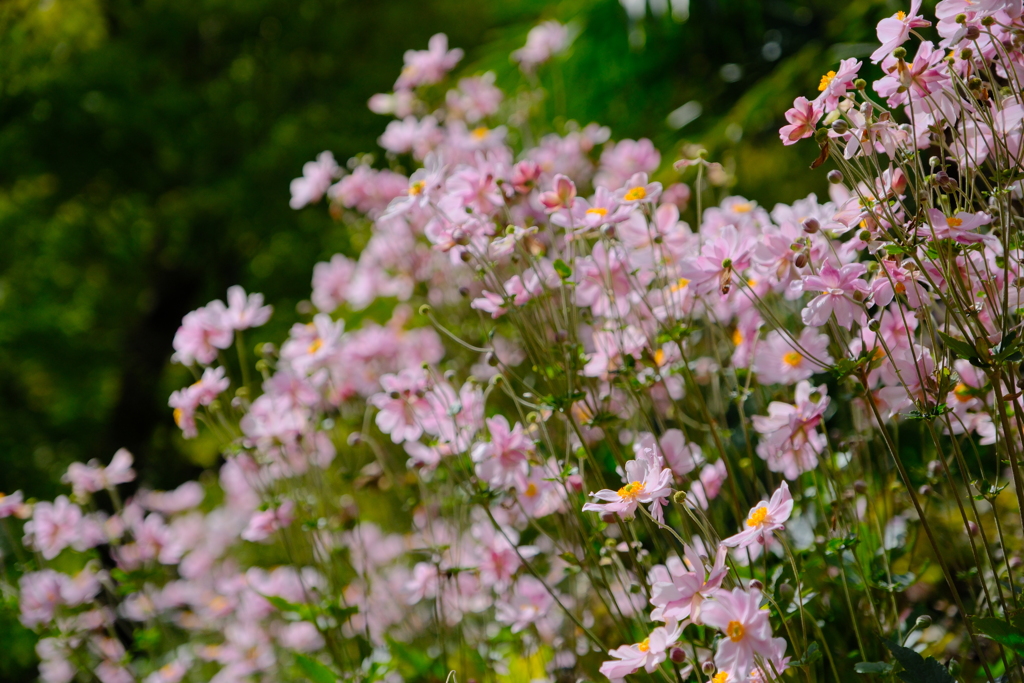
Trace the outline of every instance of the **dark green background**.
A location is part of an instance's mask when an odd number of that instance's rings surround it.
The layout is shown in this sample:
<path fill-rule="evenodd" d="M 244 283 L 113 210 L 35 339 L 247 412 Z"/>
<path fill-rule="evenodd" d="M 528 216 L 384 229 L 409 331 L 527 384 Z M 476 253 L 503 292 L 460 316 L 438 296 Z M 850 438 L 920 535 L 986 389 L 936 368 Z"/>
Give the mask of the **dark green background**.
<path fill-rule="evenodd" d="M 168 393 L 188 380 L 184 370 L 169 365 L 171 339 L 184 313 L 223 294 L 231 283 L 265 293 L 278 312 L 262 336 L 279 339 L 298 316 L 294 305 L 308 296 L 313 263 L 350 248 L 344 225 L 332 221 L 323 205 L 296 212 L 288 208 L 288 183 L 320 150 L 331 149 L 339 160 L 373 150 L 388 120 L 365 109 L 373 93 L 390 91 L 407 48 L 423 49 L 432 33 L 442 31 L 467 52 L 459 74 L 493 69 L 506 90 L 520 87 L 518 72 L 508 57 L 537 21 L 549 18 L 577 22 L 581 32 L 570 52 L 554 66 L 565 85 L 564 112 L 553 98 L 546 107 L 554 119 L 607 124 L 616 138 L 650 136 L 663 151 L 666 169 L 684 142 L 702 142 L 737 175 L 736 191 L 770 206 L 824 190 L 823 174 L 809 171 L 813 142 L 783 149 L 777 136 L 783 113 L 797 94 L 813 95 L 820 75 L 845 56 L 868 54 L 875 21 L 900 7 L 879 1 L 690 0 L 688 19 L 653 13 L 630 19 L 617 0 L 373 0 L 8 0 L 0 3 L 0 490 L 52 497 L 68 461 L 107 458 L 120 446 L 134 451 L 143 481 L 169 487 L 197 473 L 217 456 L 211 443 L 181 441 L 166 405 Z M 31 640 L 0 612 L 0 681 L 30 679 Z M 666 114 L 692 100 L 701 103 L 704 114 L 678 132 L 666 125 Z M 743 75 L 732 83 L 726 68 L 737 64 Z M 541 80 L 553 84 L 551 68 Z"/>

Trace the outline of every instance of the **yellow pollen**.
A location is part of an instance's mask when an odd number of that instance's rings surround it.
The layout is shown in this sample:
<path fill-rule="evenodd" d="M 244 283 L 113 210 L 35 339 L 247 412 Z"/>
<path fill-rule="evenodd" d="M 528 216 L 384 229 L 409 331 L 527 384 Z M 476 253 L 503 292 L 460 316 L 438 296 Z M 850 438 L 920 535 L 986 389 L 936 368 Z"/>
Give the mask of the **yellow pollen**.
<path fill-rule="evenodd" d="M 631 189 L 624 195 L 624 199 L 628 201 L 632 201 L 644 199 L 647 195 L 645 187 L 638 186 Z"/>
<path fill-rule="evenodd" d="M 895 18 L 896 18 L 901 21 L 905 20 L 907 14 L 903 11 L 901 10 L 896 12 Z"/>
<path fill-rule="evenodd" d="M 525 496 L 531 498 L 536 496 L 538 492 L 537 486 L 532 482 L 530 482 L 527 487 L 526 491 L 524 493 Z"/>
<path fill-rule="evenodd" d="M 717 672 L 712 678 L 712 683 L 726 683 L 728 677 L 728 673 L 724 671 Z"/>
<path fill-rule="evenodd" d="M 947 224 L 951 227 L 955 228 L 959 227 L 963 224 L 963 220 L 955 217 L 947 218 Z"/>
<path fill-rule="evenodd" d="M 650 647 L 649 638 L 647 638 L 640 642 L 637 646 L 640 652 L 644 652 L 645 653 L 649 651 Z"/>
<path fill-rule="evenodd" d="M 831 70 L 824 75 L 823 75 L 820 81 L 818 88 L 819 91 L 825 91 L 829 85 L 836 75 L 835 71 Z"/>
<path fill-rule="evenodd" d="M 608 209 L 601 207 L 595 207 L 588 209 L 585 213 L 589 215 L 596 215 L 604 217 L 608 214 Z"/>
<path fill-rule="evenodd" d="M 472 131 L 472 135 L 475 139 L 479 140 L 483 140 L 487 136 L 489 132 L 488 128 L 482 126 L 477 128 Z"/>
<path fill-rule="evenodd" d="M 645 486 L 642 482 L 634 481 L 619 489 L 617 493 L 622 498 L 635 498 L 639 496 L 644 492 Z"/>
<path fill-rule="evenodd" d="M 418 180 L 410 185 L 408 192 L 410 196 L 417 196 L 421 194 L 424 188 L 425 184 L 423 180 Z"/>
<path fill-rule="evenodd" d="M 959 383 L 954 389 L 954 396 L 961 402 L 966 402 L 971 400 L 971 388 L 967 385 L 963 383 Z"/>
<path fill-rule="evenodd" d="M 745 633 L 743 625 L 739 622 L 735 621 L 730 621 L 727 626 L 725 632 L 732 642 L 738 642 L 743 638 Z"/>
<path fill-rule="evenodd" d="M 323 345 L 323 340 L 318 337 L 310 344 L 307 350 L 309 354 L 313 354 L 317 352 Z"/>
<path fill-rule="evenodd" d="M 663 349 L 657 349 L 654 355 L 654 360 L 657 366 L 662 366 L 665 361 L 665 353 Z"/>
<path fill-rule="evenodd" d="M 746 213 L 750 212 L 753 208 L 751 204 L 747 203 L 740 203 L 732 207 L 732 211 L 739 213 Z"/>
<path fill-rule="evenodd" d="M 767 507 L 761 506 L 750 513 L 746 524 L 751 527 L 757 526 L 763 523 L 767 517 L 768 513 Z"/>
<path fill-rule="evenodd" d="M 741 345 L 744 339 L 742 334 L 739 329 L 733 331 L 731 339 L 734 345 L 737 346 Z"/>
<path fill-rule="evenodd" d="M 752 288 L 756 286 L 758 284 L 756 279 L 751 278 L 747 280 L 747 285 Z"/>
<path fill-rule="evenodd" d="M 799 353 L 794 351 L 790 351 L 783 356 L 783 360 L 784 364 L 792 368 L 796 367 L 800 364 L 804 357 Z"/>
<path fill-rule="evenodd" d="M 677 292 L 682 289 L 688 286 L 690 281 L 685 278 L 680 278 L 677 282 L 670 286 L 670 290 L 673 292 Z"/>
<path fill-rule="evenodd" d="M 211 610 L 220 611 L 227 608 L 230 604 L 227 599 L 222 596 L 217 596 L 209 601 L 208 606 Z"/>
<path fill-rule="evenodd" d="M 176 425 L 180 428 L 182 424 L 182 420 L 184 413 L 181 408 L 175 408 L 173 411 L 173 417 Z"/>

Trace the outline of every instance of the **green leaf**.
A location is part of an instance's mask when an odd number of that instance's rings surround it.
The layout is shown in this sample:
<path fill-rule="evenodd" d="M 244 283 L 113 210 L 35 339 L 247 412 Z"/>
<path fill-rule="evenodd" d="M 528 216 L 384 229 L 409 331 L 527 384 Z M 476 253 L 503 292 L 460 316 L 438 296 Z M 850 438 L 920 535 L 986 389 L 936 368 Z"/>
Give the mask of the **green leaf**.
<path fill-rule="evenodd" d="M 317 661 L 307 656 L 300 654 L 295 655 L 298 666 L 309 679 L 315 683 L 337 683 L 338 678 L 329 668 Z"/>
<path fill-rule="evenodd" d="M 987 617 L 973 620 L 973 624 L 976 630 L 992 640 L 1009 648 L 1019 655 L 1024 656 L 1024 630 L 1010 623 L 994 618 Z"/>
<path fill-rule="evenodd" d="M 556 259 L 553 265 L 554 269 L 562 280 L 568 280 L 572 274 L 571 268 L 561 259 Z"/>
<path fill-rule="evenodd" d="M 982 362 L 975 348 L 965 341 L 956 339 L 945 333 L 940 331 L 938 334 L 949 349 L 959 358 L 970 360 L 974 360 Z"/>
<path fill-rule="evenodd" d="M 924 658 L 914 650 L 902 646 L 888 639 L 884 639 L 884 643 L 904 670 L 896 674 L 905 683 L 956 683 L 954 678 L 945 667 L 932 657 Z"/>
<path fill-rule="evenodd" d="M 817 642 L 812 642 L 807 648 L 803 656 L 799 659 L 790 663 L 793 666 L 802 666 L 810 664 L 821 659 L 823 654 Z"/>
<path fill-rule="evenodd" d="M 868 674 L 878 674 L 885 675 L 891 673 L 894 668 L 893 664 L 886 662 L 857 662 L 854 668 L 857 673 Z"/>

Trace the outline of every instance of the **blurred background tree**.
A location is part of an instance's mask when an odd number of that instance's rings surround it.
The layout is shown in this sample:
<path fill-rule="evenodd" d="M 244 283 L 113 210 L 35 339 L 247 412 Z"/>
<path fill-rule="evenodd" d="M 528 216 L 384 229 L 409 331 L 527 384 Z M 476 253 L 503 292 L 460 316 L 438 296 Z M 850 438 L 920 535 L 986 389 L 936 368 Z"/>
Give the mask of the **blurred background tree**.
<path fill-rule="evenodd" d="M 407 48 L 423 49 L 432 33 L 443 32 L 467 53 L 458 74 L 495 70 L 499 85 L 514 92 L 520 76 L 507 55 L 524 43 L 527 30 L 544 18 L 574 23 L 580 34 L 569 52 L 541 74 L 551 96 L 544 106 L 556 127 L 569 119 L 610 125 L 615 139 L 650 137 L 663 152 L 666 181 L 675 177 L 670 165 L 686 142 L 703 144 L 735 174 L 733 191 L 768 205 L 825 190 L 821 174 L 809 173 L 808 146 L 783 148 L 776 137 L 783 113 L 797 94 L 814 94 L 818 76 L 844 57 L 867 55 L 876 20 L 900 8 L 880 0 L 504 0 L 188 0 L 7 0 L 0 4 L 0 472 L 0 490 L 51 496 L 70 460 L 106 459 L 122 445 L 134 452 L 143 482 L 167 488 L 196 475 L 218 457 L 209 445 L 181 440 L 166 404 L 168 393 L 188 381 L 185 370 L 169 365 L 171 339 L 185 312 L 223 295 L 231 283 L 265 293 L 278 312 L 262 334 L 278 338 L 299 317 L 295 306 L 308 295 L 313 264 L 350 248 L 345 227 L 319 208 L 296 212 L 288 208 L 288 183 L 315 154 L 327 148 L 340 160 L 372 150 L 387 121 L 365 108 L 371 94 L 390 91 Z M 32 640 L 10 611 L 0 610 L 0 681 L 34 679 Z"/>

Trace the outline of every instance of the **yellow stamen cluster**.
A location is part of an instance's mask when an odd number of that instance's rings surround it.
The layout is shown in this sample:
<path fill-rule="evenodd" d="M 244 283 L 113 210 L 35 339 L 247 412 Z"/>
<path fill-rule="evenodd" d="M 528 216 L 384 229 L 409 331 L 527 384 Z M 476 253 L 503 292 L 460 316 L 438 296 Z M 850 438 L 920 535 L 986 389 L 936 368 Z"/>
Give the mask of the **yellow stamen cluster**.
<path fill-rule="evenodd" d="M 743 342 L 744 338 L 742 334 L 739 329 L 733 330 L 732 337 L 731 336 L 732 341 L 735 346 L 740 346 Z"/>
<path fill-rule="evenodd" d="M 728 678 L 728 673 L 725 671 L 720 671 L 714 675 L 711 679 L 712 683 L 726 683 Z"/>
<path fill-rule="evenodd" d="M 477 128 L 472 131 L 472 136 L 477 140 L 482 140 L 488 136 L 489 129 L 481 126 Z"/>
<path fill-rule="evenodd" d="M 524 495 L 529 498 L 532 498 L 536 496 L 538 492 L 537 486 L 532 482 L 530 482 L 525 490 Z"/>
<path fill-rule="evenodd" d="M 835 71 L 831 70 L 824 75 L 823 75 L 819 83 L 818 90 L 822 92 L 826 90 L 829 85 L 836 75 Z"/>
<path fill-rule="evenodd" d="M 645 489 L 645 484 L 638 481 L 634 481 L 619 489 L 617 492 L 621 499 L 633 499 L 642 495 Z"/>
<path fill-rule="evenodd" d="M 588 209 L 585 213 L 589 215 L 597 215 L 603 217 L 608 214 L 608 209 L 603 207 L 595 207 Z"/>
<path fill-rule="evenodd" d="M 743 626 L 740 622 L 734 621 L 730 621 L 727 626 L 725 632 L 732 642 L 739 642 L 744 636 L 745 631 Z"/>
<path fill-rule="evenodd" d="M 803 356 L 799 353 L 795 351 L 790 351 L 783 356 L 783 363 L 791 368 L 799 366 L 803 359 Z"/>
<path fill-rule="evenodd" d="M 736 213 L 747 213 L 751 211 L 753 207 L 750 203 L 740 203 L 732 206 L 732 211 Z"/>
<path fill-rule="evenodd" d="M 184 414 L 183 410 L 180 408 L 175 408 L 173 411 L 173 417 L 176 424 L 180 429 L 182 425 L 182 421 Z"/>
<path fill-rule="evenodd" d="M 318 337 L 310 344 L 307 350 L 310 355 L 316 353 L 323 345 L 323 340 Z"/>
<path fill-rule="evenodd" d="M 947 224 L 951 227 L 955 228 L 959 227 L 963 224 L 963 220 L 955 217 L 951 217 L 947 219 Z"/>
<path fill-rule="evenodd" d="M 425 184 L 423 180 L 418 180 L 411 184 L 408 191 L 410 196 L 416 196 L 420 195 L 423 191 Z"/>
<path fill-rule="evenodd" d="M 901 21 L 905 20 L 906 16 L 907 16 L 905 12 L 901 10 L 900 10 L 896 12 L 895 18 Z"/>
<path fill-rule="evenodd" d="M 747 526 L 754 527 L 763 523 L 769 514 L 766 506 L 760 506 L 752 512 L 750 514 L 747 521 Z"/>
<path fill-rule="evenodd" d="M 650 647 L 650 639 L 646 638 L 641 642 L 637 644 L 638 650 L 645 653 L 649 651 Z"/>
<path fill-rule="evenodd" d="M 673 292 L 677 292 L 686 287 L 687 287 L 690 281 L 685 278 L 680 278 L 678 281 L 670 286 L 670 290 Z"/>
<path fill-rule="evenodd" d="M 628 201 L 634 201 L 644 199 L 647 195 L 645 187 L 639 186 L 629 189 L 624 196 L 624 199 Z"/>

